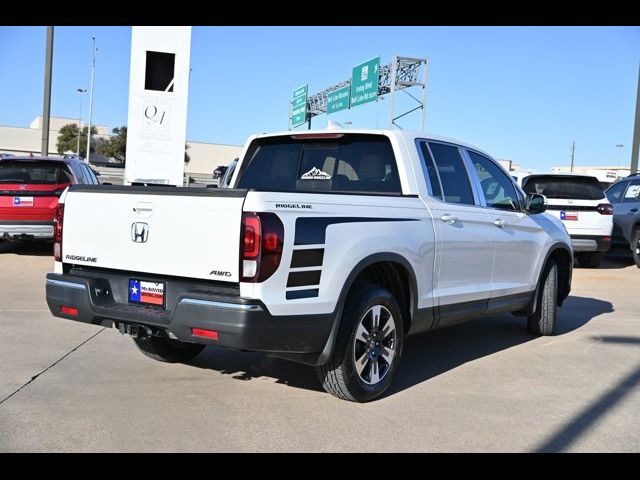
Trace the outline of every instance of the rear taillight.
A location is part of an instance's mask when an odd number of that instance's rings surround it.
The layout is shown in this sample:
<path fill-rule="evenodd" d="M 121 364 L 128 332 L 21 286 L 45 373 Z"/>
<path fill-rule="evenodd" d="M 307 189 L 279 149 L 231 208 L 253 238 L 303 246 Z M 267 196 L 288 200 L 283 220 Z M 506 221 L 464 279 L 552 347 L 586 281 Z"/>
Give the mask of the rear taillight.
<path fill-rule="evenodd" d="M 284 236 L 284 228 L 282 223 L 276 215 L 271 213 L 244 213 L 242 219 L 241 246 L 241 282 L 261 282 L 269 278 L 277 269 L 281 261 Z"/>
<path fill-rule="evenodd" d="M 62 259 L 62 239 L 63 227 L 64 205 L 59 203 L 56 208 L 54 216 L 53 224 L 54 230 L 54 260 L 60 262 Z"/>
<path fill-rule="evenodd" d="M 600 204 L 597 206 L 597 210 L 600 214 L 605 215 L 613 215 L 613 206 L 614 205 L 606 203 L 608 204 Z"/>

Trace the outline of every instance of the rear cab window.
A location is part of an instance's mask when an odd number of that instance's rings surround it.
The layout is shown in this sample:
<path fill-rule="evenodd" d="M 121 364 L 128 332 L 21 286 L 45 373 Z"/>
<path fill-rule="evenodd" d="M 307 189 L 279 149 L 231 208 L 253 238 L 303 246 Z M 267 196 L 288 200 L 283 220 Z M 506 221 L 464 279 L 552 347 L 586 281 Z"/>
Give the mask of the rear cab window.
<path fill-rule="evenodd" d="M 597 179 L 589 177 L 580 177 L 548 175 L 528 176 L 524 181 L 523 186 L 523 190 L 528 194 L 542 194 L 549 198 L 584 200 L 600 200 L 606 197 L 604 192 Z"/>
<path fill-rule="evenodd" d="M 326 134 L 319 138 L 302 134 L 293 134 L 289 136 L 270 137 L 254 140 L 250 146 L 240 172 L 236 187 L 261 191 L 347 193 L 401 195 L 402 193 L 395 156 L 389 139 L 383 134 Z"/>

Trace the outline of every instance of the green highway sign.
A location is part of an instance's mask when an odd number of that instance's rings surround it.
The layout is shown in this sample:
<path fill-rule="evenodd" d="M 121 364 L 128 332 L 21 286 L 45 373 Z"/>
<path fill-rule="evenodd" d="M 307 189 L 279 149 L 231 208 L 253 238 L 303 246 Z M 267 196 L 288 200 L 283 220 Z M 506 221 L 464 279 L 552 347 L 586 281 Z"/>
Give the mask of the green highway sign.
<path fill-rule="evenodd" d="M 305 123 L 306 121 L 306 109 L 308 89 L 308 85 L 304 85 L 295 90 L 293 94 L 293 99 L 291 103 L 291 126 L 296 127 Z"/>
<path fill-rule="evenodd" d="M 330 114 L 342 110 L 350 108 L 350 86 L 348 85 L 337 89 L 327 94 L 327 114 Z"/>
<path fill-rule="evenodd" d="M 368 61 L 354 67 L 352 72 L 351 87 L 351 107 L 366 103 L 371 102 L 376 100 L 378 95 L 379 73 L 380 57 L 376 57 Z"/>

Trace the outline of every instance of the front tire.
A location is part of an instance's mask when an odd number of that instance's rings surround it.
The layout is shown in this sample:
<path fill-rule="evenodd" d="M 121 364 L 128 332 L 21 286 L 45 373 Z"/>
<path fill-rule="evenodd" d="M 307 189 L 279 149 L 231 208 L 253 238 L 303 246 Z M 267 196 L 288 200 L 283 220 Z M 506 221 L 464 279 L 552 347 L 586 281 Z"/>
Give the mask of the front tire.
<path fill-rule="evenodd" d="M 634 261 L 637 267 L 640 268 L 640 227 L 634 232 L 631 244 L 631 248 L 633 256 Z"/>
<path fill-rule="evenodd" d="M 536 293 L 537 295 L 535 311 L 527 318 L 527 327 L 530 334 L 537 335 L 548 336 L 556 334 L 557 316 L 558 282 L 558 266 L 554 259 L 550 259 L 546 265 L 545 269 Z"/>
<path fill-rule="evenodd" d="M 403 320 L 400 308 L 395 298 L 388 290 L 376 285 L 365 285 L 348 297 L 341 319 L 337 337 L 331 357 L 324 365 L 317 367 L 318 376 L 325 390 L 338 398 L 358 402 L 366 402 L 381 396 L 390 385 L 397 370 L 402 353 L 404 336 Z"/>
<path fill-rule="evenodd" d="M 189 343 L 157 336 L 152 336 L 144 339 L 133 338 L 136 345 L 143 354 L 155 360 L 170 363 L 178 363 L 190 360 L 199 354 L 205 347 L 205 345 Z"/>
<path fill-rule="evenodd" d="M 580 266 L 584 268 L 595 268 L 599 267 L 604 257 L 605 252 L 590 252 L 586 253 L 584 252 L 580 252 L 575 254 L 577 260 Z"/>

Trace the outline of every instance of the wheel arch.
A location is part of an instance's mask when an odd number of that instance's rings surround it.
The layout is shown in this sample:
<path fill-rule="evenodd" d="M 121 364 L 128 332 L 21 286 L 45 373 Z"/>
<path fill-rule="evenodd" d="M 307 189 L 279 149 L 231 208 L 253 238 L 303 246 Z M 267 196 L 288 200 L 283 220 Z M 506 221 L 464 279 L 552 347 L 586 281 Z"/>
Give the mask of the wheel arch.
<path fill-rule="evenodd" d="M 329 359 L 332 352 L 346 299 L 349 294 L 360 280 L 370 279 L 369 275 L 380 277 L 387 274 L 386 281 L 381 282 L 383 287 L 392 285 L 389 289 L 395 296 L 403 312 L 403 322 L 407 333 L 417 307 L 418 292 L 416 276 L 410 262 L 400 254 L 389 252 L 382 252 L 367 256 L 358 262 L 352 269 L 342 287 L 334 312 L 333 324 L 328 339 L 322 352 L 316 360 L 316 365 L 322 365 Z M 399 280 L 394 277 L 399 275 L 402 284 L 399 289 L 393 286 L 393 282 Z M 390 269 L 395 269 L 395 274 Z"/>

